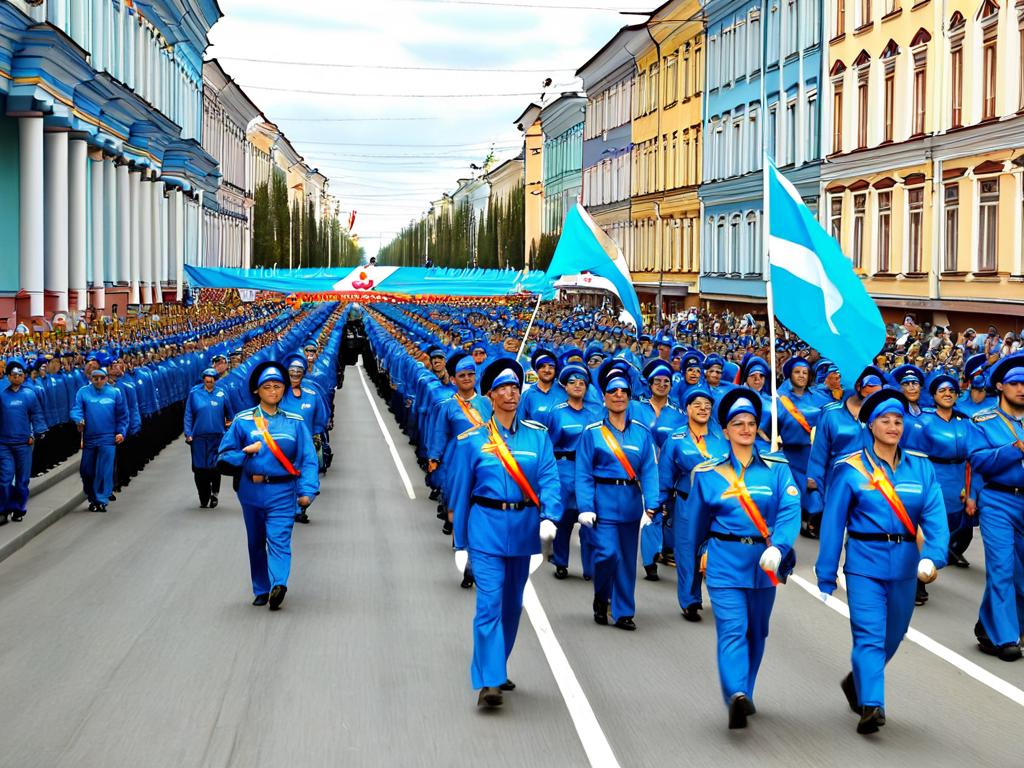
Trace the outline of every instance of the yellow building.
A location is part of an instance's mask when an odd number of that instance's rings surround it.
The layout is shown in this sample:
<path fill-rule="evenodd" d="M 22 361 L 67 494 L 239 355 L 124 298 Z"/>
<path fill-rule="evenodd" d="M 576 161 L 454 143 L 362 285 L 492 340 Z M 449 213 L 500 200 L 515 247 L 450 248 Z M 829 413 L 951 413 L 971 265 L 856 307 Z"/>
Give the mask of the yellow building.
<path fill-rule="evenodd" d="M 630 268 L 642 304 L 653 305 L 655 315 L 672 314 L 696 303 L 700 253 L 700 207 L 697 188 L 701 181 L 701 143 L 704 34 L 699 0 L 671 0 L 654 11 L 646 24 L 649 34 L 646 44 L 636 52 L 632 90 L 631 229 Z"/>
<path fill-rule="evenodd" d="M 1024 207 L 1024 5 L 992 0 L 949 0 L 943 3 L 912 3 L 908 0 L 830 0 L 828 69 L 823 134 L 828 155 L 822 171 L 822 216 L 890 321 L 907 313 L 961 330 L 993 315 L 1014 316 L 1018 328 L 1024 315 L 1024 269 L 1021 256 Z"/>
<path fill-rule="evenodd" d="M 544 203 L 544 188 L 543 183 L 544 173 L 543 152 L 544 136 L 540 119 L 541 107 L 532 102 L 514 123 L 524 135 L 525 225 L 525 256 L 527 269 L 532 268 L 532 258 L 538 251 L 543 225 Z"/>

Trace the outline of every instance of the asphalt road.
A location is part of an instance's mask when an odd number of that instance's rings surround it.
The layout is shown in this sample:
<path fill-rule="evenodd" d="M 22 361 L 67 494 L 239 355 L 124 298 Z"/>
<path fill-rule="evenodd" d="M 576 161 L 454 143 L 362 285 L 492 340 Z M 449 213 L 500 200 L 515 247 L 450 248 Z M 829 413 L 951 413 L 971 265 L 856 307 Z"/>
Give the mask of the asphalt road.
<path fill-rule="evenodd" d="M 238 504 L 227 485 L 216 510 L 198 509 L 184 441 L 175 442 L 128 487 L 106 515 L 72 512 L 0 565 L 0 766 L 145 766 L 560 766 L 615 765 L 588 754 L 531 621 L 525 614 L 509 672 L 518 685 L 499 712 L 478 711 L 468 679 L 474 594 L 459 587 L 448 538 L 442 536 L 410 447 L 381 404 L 380 408 L 418 498 L 410 501 L 356 371 L 337 395 L 336 459 L 312 512 L 313 524 L 295 528 L 293 573 L 284 607 L 278 614 L 251 606 L 244 532 Z M 1024 764 L 1018 736 L 1024 708 L 915 643 L 906 641 L 887 672 L 887 726 L 874 737 L 860 737 L 837 683 L 849 667 L 849 622 L 793 583 L 780 589 L 756 698 L 759 712 L 745 732 L 728 731 L 718 685 L 712 615 L 696 626 L 680 619 L 670 572 L 659 583 L 638 582 L 637 633 L 596 626 L 591 619 L 592 588 L 580 579 L 577 558 L 568 581 L 555 581 L 547 564 L 532 577 L 540 602 L 583 694 L 571 711 L 591 711 L 620 766 L 687 765 L 756 766 L 1007 766 Z M 944 570 L 912 626 L 1010 684 L 1024 689 L 1024 662 L 1009 665 L 978 653 L 971 634 L 984 577 L 980 541 L 969 550 L 970 570 Z M 811 581 L 814 544 L 800 542 L 798 574 Z"/>

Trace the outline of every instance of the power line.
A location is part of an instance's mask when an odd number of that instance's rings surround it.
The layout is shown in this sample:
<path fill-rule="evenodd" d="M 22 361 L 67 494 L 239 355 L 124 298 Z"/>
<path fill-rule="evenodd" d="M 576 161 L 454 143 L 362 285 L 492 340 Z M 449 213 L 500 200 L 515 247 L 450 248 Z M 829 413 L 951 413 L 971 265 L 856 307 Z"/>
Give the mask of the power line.
<path fill-rule="evenodd" d="M 318 141 L 290 138 L 291 143 L 302 143 L 312 145 L 361 147 L 391 147 L 414 148 L 471 148 L 478 147 L 485 148 L 492 147 L 498 149 L 506 149 L 521 148 L 523 142 L 511 143 L 501 143 L 485 141 L 480 142 L 457 144 L 420 144 L 398 143 L 365 143 Z"/>
<path fill-rule="evenodd" d="M 551 10 L 583 10 L 609 12 L 627 15 L 649 16 L 649 12 L 639 11 L 624 11 L 619 8 L 609 7 L 570 5 L 555 5 L 543 4 L 495 2 L 494 0 L 397 0 L 401 2 L 422 3 L 459 6 L 459 5 L 470 6 L 497 7 L 516 9 L 521 8 Z"/>
<path fill-rule="evenodd" d="M 425 94 L 421 93 L 413 94 L 359 93 L 310 90 L 239 84 L 240 88 L 247 89 L 308 95 L 319 95 L 360 98 L 402 98 L 425 99 L 464 98 L 493 98 L 516 97 L 537 97 L 537 92 L 474 94 Z"/>
<path fill-rule="evenodd" d="M 223 60 L 276 65 L 328 68 L 412 71 L 455 72 L 506 73 L 538 73 L 542 74 L 552 72 L 574 72 L 576 67 L 556 68 L 486 68 L 409 65 L 381 65 L 342 63 L 324 63 L 300 61 L 286 61 L 224 56 L 219 56 L 218 59 Z"/>
<path fill-rule="evenodd" d="M 443 119 L 440 117 L 377 117 L 353 118 L 313 118 L 286 116 L 276 116 L 271 122 L 286 120 L 294 122 L 392 122 L 419 121 L 437 121 Z"/>

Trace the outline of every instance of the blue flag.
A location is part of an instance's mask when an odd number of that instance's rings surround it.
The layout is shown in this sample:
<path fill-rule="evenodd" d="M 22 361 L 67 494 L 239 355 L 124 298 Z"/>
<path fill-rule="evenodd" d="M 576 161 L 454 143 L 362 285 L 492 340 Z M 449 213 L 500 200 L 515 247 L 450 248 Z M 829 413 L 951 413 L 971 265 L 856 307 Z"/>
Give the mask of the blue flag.
<path fill-rule="evenodd" d="M 638 335 L 643 327 L 640 305 L 625 259 L 616 243 L 601 230 L 582 206 L 577 202 L 567 213 L 561 235 L 551 262 L 546 273 L 552 283 L 560 277 L 587 272 L 608 280 L 615 294 L 621 301 L 625 310 L 635 322 Z"/>
<path fill-rule="evenodd" d="M 884 347 L 886 331 L 879 311 L 838 244 L 823 228 L 803 202 L 798 192 L 765 156 L 766 187 L 769 206 L 768 239 L 771 287 L 775 314 L 779 321 L 839 367 L 844 381 L 853 381 Z"/>

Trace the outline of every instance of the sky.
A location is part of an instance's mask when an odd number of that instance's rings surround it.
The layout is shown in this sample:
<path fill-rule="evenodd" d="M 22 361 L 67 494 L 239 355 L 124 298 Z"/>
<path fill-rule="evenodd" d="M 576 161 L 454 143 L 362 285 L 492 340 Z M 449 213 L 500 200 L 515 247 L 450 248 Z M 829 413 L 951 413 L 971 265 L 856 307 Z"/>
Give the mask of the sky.
<path fill-rule="evenodd" d="M 545 78 L 553 78 L 550 95 L 581 88 L 574 74 L 621 26 L 643 20 L 640 16 L 619 14 L 620 10 L 649 11 L 660 4 L 654 0 L 377 0 L 367 3 L 350 0 L 306 0 L 291 5 L 275 0 L 219 0 L 224 16 L 212 29 L 206 58 L 216 58 L 270 120 L 279 126 L 307 163 L 330 178 L 329 191 L 340 199 L 342 211 L 357 210 L 355 230 L 370 256 L 413 219 L 419 218 L 442 193 L 455 190 L 457 180 L 472 175 L 471 162 L 480 166 L 492 147 L 499 161 L 518 155 L 522 136 L 513 123 L 531 101 L 539 100 Z"/>

